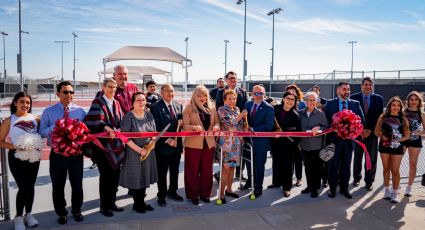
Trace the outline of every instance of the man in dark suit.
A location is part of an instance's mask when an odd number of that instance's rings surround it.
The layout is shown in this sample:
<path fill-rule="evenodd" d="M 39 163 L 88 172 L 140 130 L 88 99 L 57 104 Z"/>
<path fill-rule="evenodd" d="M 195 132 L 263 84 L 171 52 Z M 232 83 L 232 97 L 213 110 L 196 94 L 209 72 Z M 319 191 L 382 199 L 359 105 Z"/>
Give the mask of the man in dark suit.
<path fill-rule="evenodd" d="M 179 167 L 182 151 L 183 153 L 182 138 L 177 138 L 176 142 L 174 138 L 160 138 L 155 145 L 155 151 L 157 163 L 158 177 L 157 186 L 158 184 L 158 204 L 161 208 L 166 206 L 166 202 L 165 200 L 166 196 L 171 199 L 181 202 L 184 199 L 177 193 L 178 187 L 178 181 Z M 183 106 L 175 101 L 173 100 L 174 96 L 174 87 L 170 84 L 166 84 L 161 87 L 161 93 L 162 99 L 152 105 L 150 110 L 154 117 L 157 131 L 161 131 L 167 124 L 171 123 L 171 124 L 167 131 L 170 132 L 176 132 L 178 126 L 183 126 L 182 118 Z M 168 171 L 171 172 L 169 176 L 170 180 L 168 190 L 167 189 L 167 175 Z"/>
<path fill-rule="evenodd" d="M 354 94 L 350 97 L 352 100 L 356 100 L 360 102 L 361 107 L 365 115 L 365 120 L 364 129 L 361 135 L 361 141 L 365 144 L 370 156 L 372 165 L 372 169 L 367 171 L 365 166 L 365 188 L 368 192 L 372 190 L 376 172 L 377 155 L 378 149 L 378 137 L 375 136 L 374 133 L 375 126 L 379 117 L 383 112 L 384 105 L 382 96 L 377 94 L 373 93 L 373 88 L 374 84 L 373 80 L 369 77 L 362 78 L 361 92 Z M 363 149 L 357 145 L 354 153 L 353 174 L 353 184 L 355 187 L 359 186 L 360 181 L 362 178 L 361 172 L 363 163 L 362 161 L 364 153 Z"/>
<path fill-rule="evenodd" d="M 333 157 L 330 161 L 329 176 L 329 183 L 330 189 L 328 195 L 329 197 L 334 198 L 336 194 L 336 188 L 339 184 L 341 194 L 343 194 L 346 198 L 351 199 L 352 197 L 348 189 L 351 170 L 350 171 L 353 148 L 353 141 L 339 138 L 335 133 L 329 135 L 329 140 L 335 144 L 335 153 Z M 337 89 L 337 97 L 327 102 L 324 110 L 329 123 L 332 124 L 332 116 L 337 112 L 348 109 L 352 111 L 360 117 L 364 122 L 364 117 L 363 112 L 358 101 L 352 100 L 349 99 L 350 91 L 350 85 L 346 82 L 339 82 Z"/>
<path fill-rule="evenodd" d="M 237 87 L 237 75 L 235 72 L 231 71 L 225 75 L 225 78 L 227 85 L 224 89 L 222 89 L 217 92 L 216 101 L 216 109 L 224 105 L 223 93 L 225 89 L 230 89 L 234 90 L 237 94 L 237 100 L 236 105 L 240 110 L 241 112 L 244 108 L 245 104 L 248 100 L 247 93 L 243 88 Z"/>
<path fill-rule="evenodd" d="M 248 123 L 250 128 L 255 132 L 269 132 L 273 130 L 274 124 L 274 110 L 272 106 L 268 103 L 264 101 L 265 91 L 265 87 L 258 85 L 254 85 L 252 92 L 253 96 L 253 100 L 246 103 L 245 108 L 248 114 Z M 247 188 L 250 186 L 252 179 L 254 180 L 254 194 L 257 198 L 262 195 L 262 187 L 264 178 L 265 166 L 267 156 L 267 152 L 271 149 L 271 142 L 270 138 L 265 137 L 261 138 L 255 138 L 255 136 L 252 140 L 253 149 L 254 177 L 253 179 L 248 172 L 248 180 L 244 187 Z M 246 164 L 249 172 L 251 169 L 250 164 Z"/>
<path fill-rule="evenodd" d="M 224 79 L 221 77 L 217 79 L 217 86 L 211 90 L 209 94 L 210 94 L 210 98 L 214 101 L 216 100 L 217 93 L 220 89 L 224 89 L 225 85 L 224 83 L 225 83 Z"/>

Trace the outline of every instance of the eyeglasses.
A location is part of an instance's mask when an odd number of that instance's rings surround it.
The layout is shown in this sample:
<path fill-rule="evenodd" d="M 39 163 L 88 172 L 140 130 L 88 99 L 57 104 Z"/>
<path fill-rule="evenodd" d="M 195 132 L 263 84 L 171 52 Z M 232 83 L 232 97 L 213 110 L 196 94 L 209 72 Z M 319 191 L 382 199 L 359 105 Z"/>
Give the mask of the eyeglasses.
<path fill-rule="evenodd" d="M 232 81 L 237 79 L 235 78 L 237 77 L 228 77 L 227 80 L 232 80 Z"/>
<path fill-rule="evenodd" d="M 65 90 L 64 92 L 63 90 L 63 94 L 68 95 L 69 94 L 73 95 L 74 93 L 74 91 L 69 91 Z"/>
<path fill-rule="evenodd" d="M 290 101 L 295 101 L 295 98 L 287 97 L 286 97 L 283 99 Z"/>
<path fill-rule="evenodd" d="M 254 92 L 252 93 L 256 96 L 262 96 L 265 94 L 262 92 Z"/>

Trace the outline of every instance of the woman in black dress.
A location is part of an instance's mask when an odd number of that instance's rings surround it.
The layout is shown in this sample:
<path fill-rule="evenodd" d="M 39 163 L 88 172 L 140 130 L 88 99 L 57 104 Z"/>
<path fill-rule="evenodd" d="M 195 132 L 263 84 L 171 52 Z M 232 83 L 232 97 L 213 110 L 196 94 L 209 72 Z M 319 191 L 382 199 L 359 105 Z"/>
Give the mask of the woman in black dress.
<path fill-rule="evenodd" d="M 379 117 L 375 130 L 375 135 L 380 138 L 379 143 L 379 150 L 383 166 L 384 186 L 385 186 L 384 199 L 391 200 L 392 203 L 398 203 L 399 201 L 397 196 L 400 180 L 400 166 L 404 151 L 403 146 L 401 142 L 409 139 L 409 123 L 403 111 L 403 105 L 401 99 L 398 97 L 392 97 L 387 104 L 385 112 Z M 393 187 L 392 193 L 389 186 L 390 179 L 390 175 L 391 175 Z"/>
<path fill-rule="evenodd" d="M 272 146 L 273 160 L 279 170 L 277 174 L 284 193 L 284 197 L 289 197 L 292 186 L 292 178 L 294 167 L 294 162 L 295 154 L 300 154 L 300 150 L 298 148 L 298 143 L 295 138 L 285 137 L 280 137 L 273 140 L 274 142 Z M 283 131 L 299 131 L 299 115 L 296 110 L 297 100 L 297 96 L 290 92 L 285 92 L 282 99 L 282 104 L 274 106 L 275 116 L 276 120 L 279 125 Z"/>

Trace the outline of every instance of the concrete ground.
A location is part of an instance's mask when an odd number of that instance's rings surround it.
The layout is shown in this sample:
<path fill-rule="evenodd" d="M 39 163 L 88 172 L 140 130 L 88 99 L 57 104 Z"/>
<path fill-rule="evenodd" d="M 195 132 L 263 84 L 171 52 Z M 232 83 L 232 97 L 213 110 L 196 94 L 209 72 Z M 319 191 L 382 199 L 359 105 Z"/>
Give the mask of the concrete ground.
<path fill-rule="evenodd" d="M 367 192 L 362 188 L 363 182 L 356 188 L 350 188 L 354 199 L 348 200 L 339 194 L 333 200 L 326 196 L 327 189 L 322 190 L 319 198 L 313 199 L 308 195 L 300 194 L 306 183 L 304 177 L 303 186 L 292 188 L 290 197 L 284 198 L 280 189 L 265 189 L 262 196 L 253 201 L 248 198 L 250 192 L 237 190 L 238 185 L 235 181 L 233 188 L 242 198 L 236 199 L 227 198 L 228 203 L 220 206 L 215 204 L 218 184 L 214 182 L 212 202 L 208 204 L 202 203 L 198 206 L 193 205 L 190 201 L 178 202 L 167 200 L 167 206 L 163 208 L 158 206 L 156 202 L 157 189 L 155 184 L 147 190 L 147 203 L 151 204 L 155 210 L 144 214 L 135 213 L 132 209 L 133 199 L 127 195 L 127 190 L 119 187 L 117 205 L 124 207 L 125 211 L 108 218 L 99 213 L 98 178 L 98 169 L 88 169 L 92 162 L 85 159 L 84 178 L 84 201 L 83 208 L 84 222 L 76 223 L 70 215 L 68 224 L 62 226 L 56 222 L 57 218 L 53 210 L 53 205 L 51 197 L 51 184 L 48 172 L 48 161 L 42 161 L 36 185 L 36 191 L 33 212 L 40 224 L 36 229 L 106 229 L 204 229 L 306 229 L 310 228 L 319 229 L 425 229 L 425 187 L 421 186 L 418 177 L 414 184 L 413 196 L 409 198 L 403 196 L 406 181 L 402 180 L 401 189 L 399 193 L 401 201 L 398 205 L 382 199 L 382 168 L 378 160 L 378 171 L 373 191 Z M 12 218 L 15 214 L 15 200 L 17 189 L 12 177 L 10 175 L 10 192 L 12 212 Z M 271 158 L 269 158 L 266 167 L 266 177 L 264 183 L 265 188 L 271 184 Z M 183 165 L 182 160 L 180 171 L 179 184 L 180 188 L 178 193 L 184 196 Z M 13 220 L 0 224 L 0 229 L 13 229 Z M 70 205 L 70 188 L 67 182 L 66 189 L 66 197 Z"/>

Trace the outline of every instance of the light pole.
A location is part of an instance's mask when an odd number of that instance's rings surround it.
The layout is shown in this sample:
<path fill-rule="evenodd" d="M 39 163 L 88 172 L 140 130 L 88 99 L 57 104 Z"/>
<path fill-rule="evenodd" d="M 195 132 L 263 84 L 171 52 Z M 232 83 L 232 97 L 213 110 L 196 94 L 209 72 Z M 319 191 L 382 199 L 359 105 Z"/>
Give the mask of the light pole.
<path fill-rule="evenodd" d="M 189 37 L 186 37 L 184 41 L 186 42 L 186 54 L 185 59 L 186 57 L 185 74 L 185 97 L 187 97 L 188 79 L 188 64 L 187 60 L 188 56 L 188 45 Z"/>
<path fill-rule="evenodd" d="M 356 41 L 350 41 L 347 43 L 351 44 L 352 51 L 351 54 L 351 72 L 350 85 L 353 80 L 353 58 L 354 44 L 358 42 Z"/>
<path fill-rule="evenodd" d="M 21 21 L 21 0 L 18 1 L 19 9 L 19 53 L 17 56 L 17 71 L 20 75 L 20 90 L 23 91 L 24 91 L 24 81 L 22 71 L 22 41 L 21 43 L 22 37 L 22 33 L 28 34 L 30 33 L 22 30 Z"/>
<path fill-rule="evenodd" d="M 6 63 L 5 48 L 5 36 L 8 36 L 8 34 L 2 31 L 0 33 L 3 37 L 3 56 L 4 72 L 4 79 L 6 80 L 7 73 L 6 70 Z"/>
<path fill-rule="evenodd" d="M 269 92 L 271 98 L 273 76 L 274 68 L 274 36 L 275 14 L 279 14 L 278 13 L 283 10 L 280 8 L 276 8 L 267 13 L 268 16 L 272 15 L 272 50 L 271 48 L 272 53 L 272 57 L 270 71 L 270 75 Z"/>
<path fill-rule="evenodd" d="M 75 39 L 79 37 L 73 32 L 72 35 L 73 33 L 73 43 L 74 41 L 73 45 L 74 47 L 72 48 L 74 48 L 73 52 L 74 50 L 73 66 L 73 86 L 76 87 L 76 79 L 75 74 L 76 76 L 75 68 L 75 64 L 76 60 L 75 55 Z"/>
<path fill-rule="evenodd" d="M 243 80 L 242 87 L 246 89 L 246 84 L 247 68 L 246 51 L 246 43 L 247 45 L 246 38 L 246 26 L 247 4 L 247 0 L 239 0 L 236 2 L 239 6 L 240 5 L 243 3 L 244 3 L 244 46 L 243 63 Z"/>
<path fill-rule="evenodd" d="M 225 63 L 224 75 L 228 74 L 227 73 L 227 44 L 231 41 L 227 40 L 224 40 L 225 44 L 225 60 L 224 65 Z"/>
<path fill-rule="evenodd" d="M 65 43 L 69 43 L 69 41 L 65 41 L 61 40 L 59 41 L 54 41 L 54 43 L 57 43 L 61 45 L 61 81 L 64 81 L 63 70 L 63 44 Z"/>

